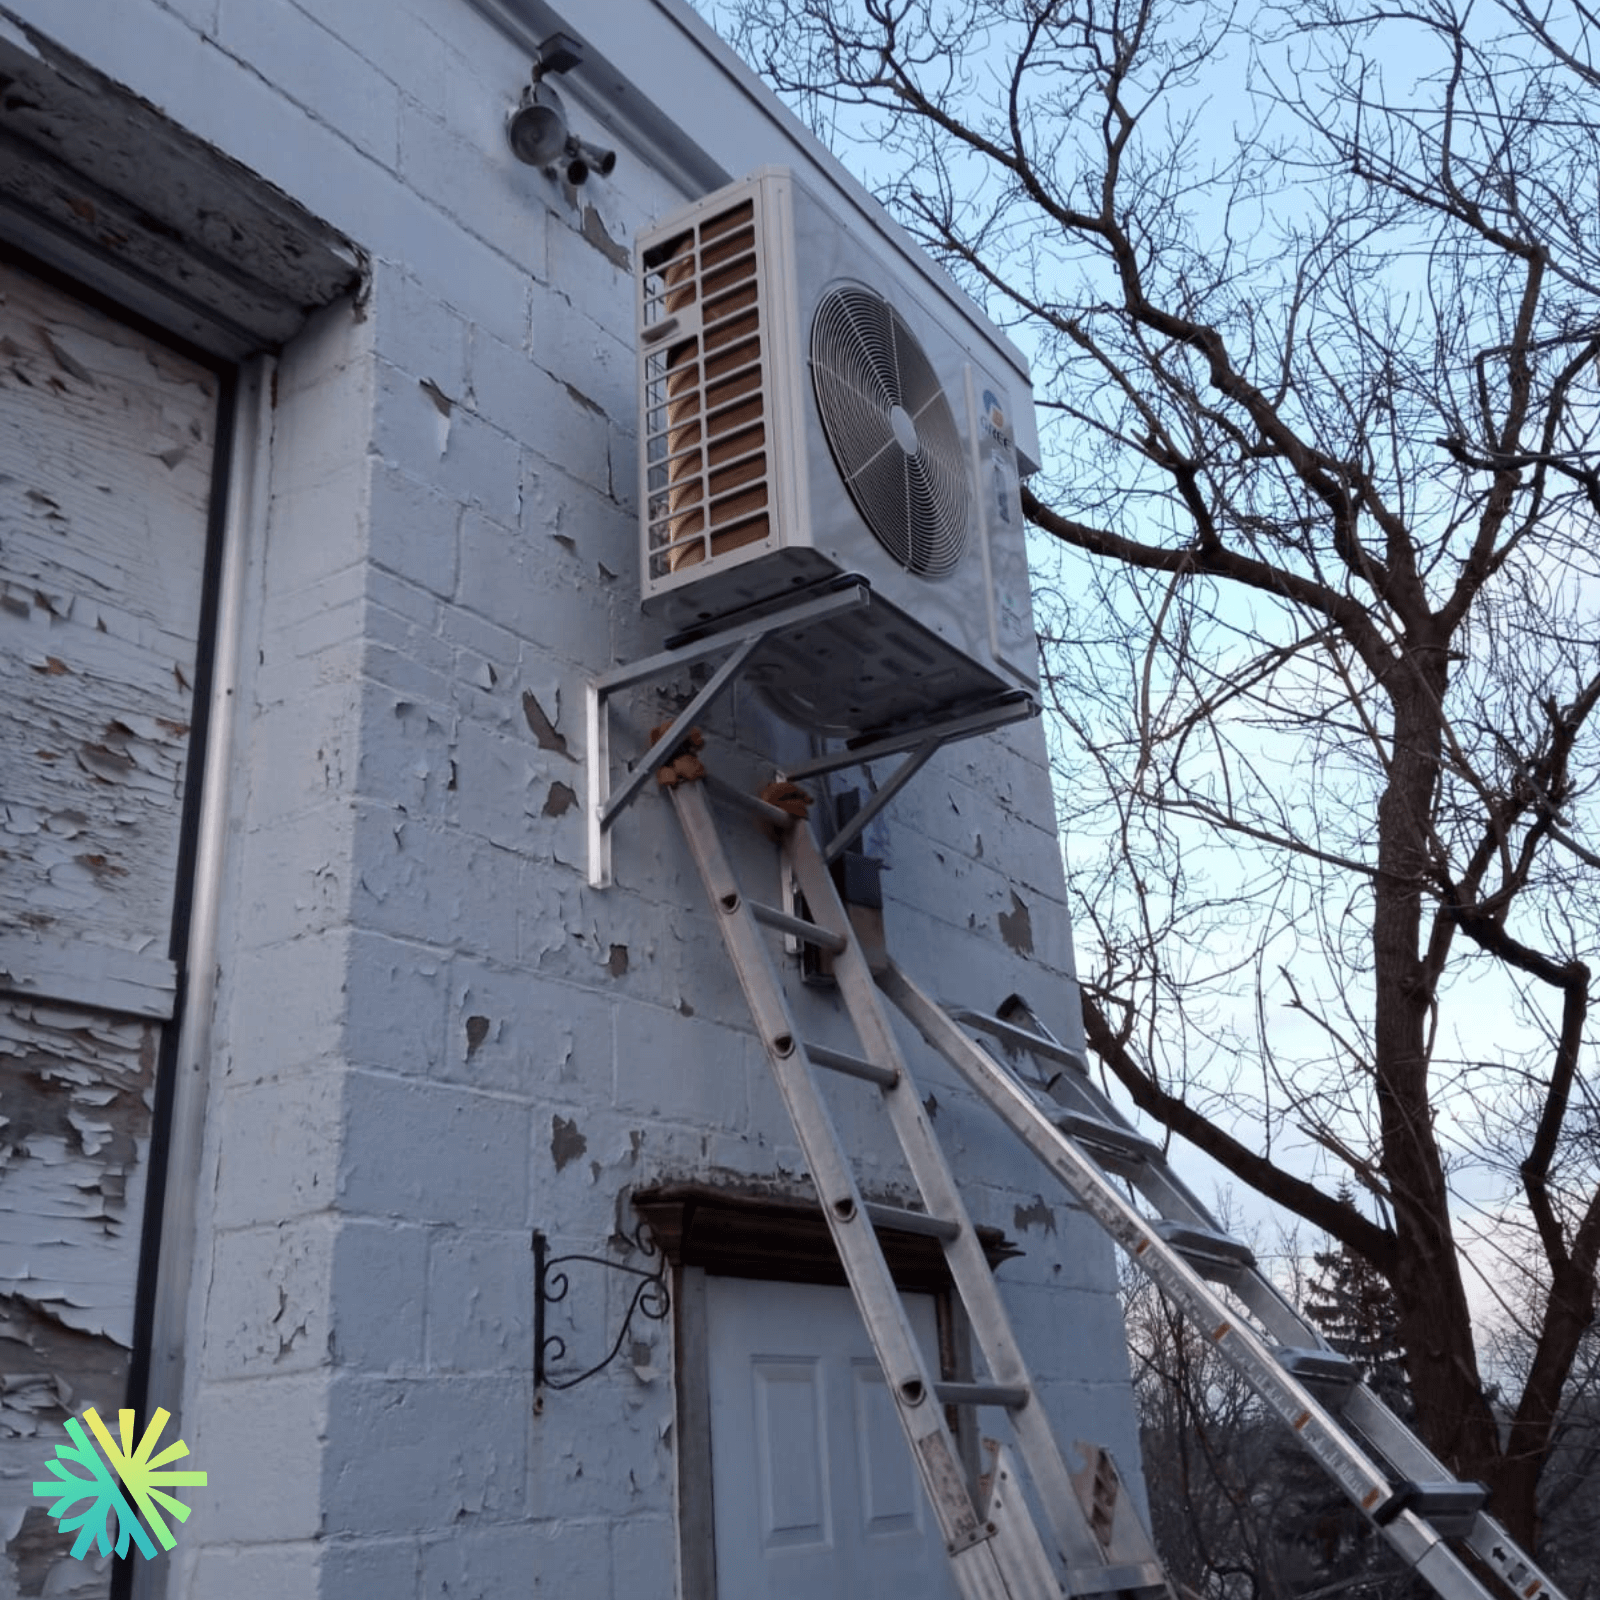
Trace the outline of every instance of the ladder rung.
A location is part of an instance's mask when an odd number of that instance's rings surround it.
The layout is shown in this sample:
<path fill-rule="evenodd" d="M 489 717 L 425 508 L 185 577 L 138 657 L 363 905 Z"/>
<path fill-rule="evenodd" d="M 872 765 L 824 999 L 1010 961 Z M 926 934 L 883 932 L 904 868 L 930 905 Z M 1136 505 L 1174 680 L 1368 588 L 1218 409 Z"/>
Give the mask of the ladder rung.
<path fill-rule="evenodd" d="M 949 1241 L 959 1236 L 961 1229 L 957 1222 L 904 1208 L 868 1202 L 863 1206 L 874 1226 Z"/>
<path fill-rule="evenodd" d="M 1028 1403 L 1030 1392 L 1027 1386 L 969 1382 L 941 1382 L 934 1385 L 935 1395 L 943 1404 L 973 1406 L 987 1405 L 1016 1409 Z"/>
<path fill-rule="evenodd" d="M 1132 1165 L 1160 1162 L 1163 1158 L 1160 1147 L 1135 1131 L 1087 1114 L 1068 1111 L 1055 1114 L 1054 1120 L 1057 1127 L 1086 1148 L 1095 1159 L 1103 1161 L 1107 1157 Z"/>
<path fill-rule="evenodd" d="M 1381 1526 L 1393 1520 L 1403 1512 L 1409 1511 L 1430 1523 L 1442 1537 L 1455 1537 L 1468 1533 L 1479 1512 L 1487 1502 L 1489 1491 L 1484 1484 L 1447 1479 L 1433 1482 L 1406 1481 L 1396 1485 L 1389 1499 L 1373 1513 L 1374 1521 Z"/>
<path fill-rule="evenodd" d="M 746 904 L 756 920 L 764 925 L 836 954 L 845 950 L 847 942 L 844 936 L 760 902 L 747 899 Z"/>
<path fill-rule="evenodd" d="M 1272 1351 L 1280 1366 L 1311 1391 L 1316 1398 L 1331 1409 L 1340 1410 L 1360 1379 L 1360 1370 L 1355 1362 L 1346 1356 L 1327 1348 L 1279 1346 Z"/>
<path fill-rule="evenodd" d="M 780 829 L 786 829 L 794 824 L 797 819 L 795 815 L 769 803 L 708 772 L 702 780 L 710 791 L 720 799 Z"/>
<path fill-rule="evenodd" d="M 807 1056 L 814 1064 L 887 1088 L 891 1088 L 899 1081 L 899 1074 L 895 1069 L 821 1045 L 808 1043 L 804 1046 Z"/>
<path fill-rule="evenodd" d="M 988 1014 L 970 1010 L 959 1010 L 951 1013 L 956 1020 L 987 1034 L 1011 1048 L 1030 1051 L 1040 1057 L 1068 1066 L 1080 1075 L 1087 1075 L 1088 1067 L 1082 1054 L 1034 1032 Z"/>
<path fill-rule="evenodd" d="M 1171 1600 L 1172 1590 L 1159 1563 L 1152 1561 L 1098 1567 L 1089 1571 L 1071 1571 L 1064 1575 L 1068 1590 L 1074 1597 L 1104 1595 L 1110 1600 Z"/>
<path fill-rule="evenodd" d="M 1201 1224 L 1170 1220 L 1153 1223 L 1154 1231 L 1204 1277 L 1227 1279 L 1255 1266 L 1256 1259 L 1252 1250 L 1240 1240 Z"/>

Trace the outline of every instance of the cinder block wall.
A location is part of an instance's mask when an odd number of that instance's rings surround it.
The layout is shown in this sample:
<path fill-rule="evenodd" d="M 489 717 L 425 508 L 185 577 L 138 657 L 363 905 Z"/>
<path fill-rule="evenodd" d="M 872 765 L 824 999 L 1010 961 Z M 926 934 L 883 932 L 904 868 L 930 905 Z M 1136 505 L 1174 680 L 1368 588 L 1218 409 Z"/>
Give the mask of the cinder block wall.
<path fill-rule="evenodd" d="M 190 1600 L 413 1600 L 536 1593 L 664 1600 L 676 1592 L 672 1358 L 664 1325 L 640 1327 L 633 1360 L 533 1412 L 530 1229 L 562 1249 L 597 1252 L 628 1218 L 626 1192 L 668 1177 L 794 1180 L 803 1167 L 667 806 L 648 794 L 618 827 L 615 888 L 592 892 L 583 879 L 581 688 L 590 674 L 659 646 L 637 611 L 632 236 L 681 198 L 637 148 L 575 195 L 512 160 L 502 128 L 530 62 L 463 0 L 4 0 L 6 6 L 277 185 L 369 253 L 368 292 L 320 314 L 277 369 L 266 536 L 252 563 L 202 1218 L 182 1409 L 185 1438 L 212 1476 L 175 1551 L 170 1594 Z M 1065 1035 L 1076 1028 L 1070 938 L 1041 729 L 1034 724 L 942 753 L 871 835 L 886 859 L 890 943 L 901 962 L 942 995 L 991 1006 L 1018 989 Z M 1001 1276 L 1062 1431 L 1137 1457 L 1110 1248 L 1043 1184 L 965 1090 L 913 1049 L 974 1211 L 1027 1249 Z M 767 776 L 757 752 L 784 737 L 756 707 L 737 701 L 713 726 L 712 759 L 735 780 Z M 862 1143 L 864 1182 L 892 1190 L 902 1173 L 864 1103 L 846 1097 L 840 1119 Z M 612 0 L 648 31 L 678 9 L 655 0 Z M 839 1033 L 827 996 L 796 996 L 818 1037 Z M 638 740 L 661 707 L 644 693 L 626 709 Z M 753 835 L 738 850 L 753 873 L 767 850 Z"/>

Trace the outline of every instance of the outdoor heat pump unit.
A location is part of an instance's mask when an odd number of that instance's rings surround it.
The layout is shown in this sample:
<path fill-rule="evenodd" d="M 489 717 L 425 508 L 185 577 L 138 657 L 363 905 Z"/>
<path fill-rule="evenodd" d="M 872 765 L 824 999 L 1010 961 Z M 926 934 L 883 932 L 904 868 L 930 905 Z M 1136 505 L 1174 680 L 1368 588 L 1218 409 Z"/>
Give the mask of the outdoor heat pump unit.
<path fill-rule="evenodd" d="M 1031 403 L 1021 360 L 977 314 L 958 311 L 885 240 L 841 214 L 784 169 L 766 168 L 664 219 L 638 238 L 643 607 L 687 634 L 765 614 L 854 575 L 870 585 L 871 604 L 771 638 L 747 674 L 765 700 L 788 721 L 823 734 L 862 738 L 1038 692 L 1019 486 L 1017 418 Z"/>

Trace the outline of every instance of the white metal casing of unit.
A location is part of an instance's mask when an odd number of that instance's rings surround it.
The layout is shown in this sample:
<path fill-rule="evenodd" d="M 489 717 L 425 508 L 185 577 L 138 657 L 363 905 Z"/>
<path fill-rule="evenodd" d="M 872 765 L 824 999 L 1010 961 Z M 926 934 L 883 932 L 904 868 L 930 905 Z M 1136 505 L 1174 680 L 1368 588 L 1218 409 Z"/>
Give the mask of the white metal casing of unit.
<path fill-rule="evenodd" d="M 1015 427 L 1018 406 L 1032 404 L 998 338 L 986 347 L 969 320 L 938 310 L 887 242 L 848 229 L 838 212 L 782 168 L 764 168 L 642 231 L 638 242 L 642 600 L 646 610 L 685 630 L 768 608 L 843 573 L 865 577 L 875 600 L 868 612 L 774 645 L 751 676 L 779 712 L 813 730 L 848 735 L 903 725 L 926 713 L 1022 692 L 1037 698 L 1036 638 L 1032 627 Z M 875 387 L 881 374 L 916 391 L 891 417 Z M 854 342 L 864 320 L 868 347 L 831 357 L 830 329 Z M 869 459 L 840 464 L 855 437 Z"/>

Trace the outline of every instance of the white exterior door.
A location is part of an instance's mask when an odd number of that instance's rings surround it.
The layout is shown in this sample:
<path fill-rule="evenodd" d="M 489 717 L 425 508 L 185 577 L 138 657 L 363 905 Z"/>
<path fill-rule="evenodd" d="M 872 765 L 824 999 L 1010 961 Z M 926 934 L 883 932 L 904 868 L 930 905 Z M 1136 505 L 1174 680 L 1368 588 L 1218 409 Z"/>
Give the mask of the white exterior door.
<path fill-rule="evenodd" d="M 709 1277 L 707 1281 L 713 1495 L 718 1588 L 724 1600 L 952 1600 L 955 1592 L 937 1527 L 854 1301 L 845 1288 Z M 908 1296 L 907 1307 L 931 1365 L 937 1370 L 935 1304 L 929 1296 Z"/>

